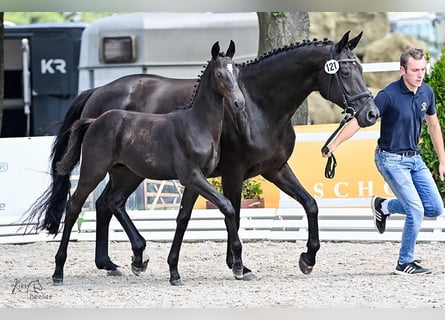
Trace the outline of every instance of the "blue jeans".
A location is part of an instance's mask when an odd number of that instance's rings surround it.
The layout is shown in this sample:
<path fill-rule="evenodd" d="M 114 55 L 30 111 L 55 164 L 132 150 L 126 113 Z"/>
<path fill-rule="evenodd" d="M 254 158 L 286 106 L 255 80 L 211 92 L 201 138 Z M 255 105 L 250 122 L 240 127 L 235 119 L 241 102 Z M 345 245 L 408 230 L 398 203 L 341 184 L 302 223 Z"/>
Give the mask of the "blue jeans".
<path fill-rule="evenodd" d="M 431 217 L 436 217 L 442 214 L 444 207 L 443 201 L 431 173 L 419 154 L 408 157 L 386 152 L 376 151 L 374 160 L 377 168 L 396 197 L 388 201 L 388 210 L 390 214 L 397 213 L 406 215 L 405 222 L 402 234 L 401 247 L 399 253 L 399 263 L 408 263 L 414 261 L 415 245 L 422 221 L 424 216 Z"/>

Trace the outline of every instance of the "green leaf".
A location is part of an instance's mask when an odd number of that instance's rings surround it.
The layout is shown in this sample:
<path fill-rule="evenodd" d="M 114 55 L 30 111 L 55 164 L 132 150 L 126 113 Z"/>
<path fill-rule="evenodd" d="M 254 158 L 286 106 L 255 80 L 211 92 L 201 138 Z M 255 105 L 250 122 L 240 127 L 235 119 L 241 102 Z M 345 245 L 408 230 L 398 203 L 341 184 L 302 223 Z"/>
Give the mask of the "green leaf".
<path fill-rule="evenodd" d="M 430 73 L 426 74 L 424 81 L 431 86 L 435 94 L 437 115 L 441 128 L 445 128 L 445 52 L 445 48 L 443 48 L 441 57 L 432 67 Z M 439 161 L 430 137 L 426 123 L 426 122 L 423 123 L 419 146 L 422 152 L 422 157 L 425 163 L 432 173 L 437 186 L 443 199 L 445 198 L 445 182 L 440 181 L 437 169 L 438 169 Z M 442 129 L 442 135 L 444 135 L 444 129 Z"/>

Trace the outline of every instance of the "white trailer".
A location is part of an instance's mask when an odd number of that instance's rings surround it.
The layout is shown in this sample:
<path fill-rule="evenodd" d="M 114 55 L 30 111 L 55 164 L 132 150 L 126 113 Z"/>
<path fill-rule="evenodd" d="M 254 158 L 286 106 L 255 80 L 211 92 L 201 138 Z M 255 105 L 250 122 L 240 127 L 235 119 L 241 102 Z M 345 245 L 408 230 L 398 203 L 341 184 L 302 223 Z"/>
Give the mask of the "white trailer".
<path fill-rule="evenodd" d="M 95 21 L 86 27 L 82 35 L 80 59 L 79 64 L 79 91 L 102 85 L 122 76 L 130 74 L 145 73 L 158 74 L 170 77 L 183 78 L 193 78 L 197 76 L 210 56 L 210 48 L 214 42 L 219 41 L 222 49 L 228 47 L 230 40 L 234 40 L 236 45 L 235 61 L 244 61 L 256 57 L 258 52 L 259 33 L 258 20 L 255 12 L 243 12 L 239 13 L 137 13 L 112 16 Z"/>

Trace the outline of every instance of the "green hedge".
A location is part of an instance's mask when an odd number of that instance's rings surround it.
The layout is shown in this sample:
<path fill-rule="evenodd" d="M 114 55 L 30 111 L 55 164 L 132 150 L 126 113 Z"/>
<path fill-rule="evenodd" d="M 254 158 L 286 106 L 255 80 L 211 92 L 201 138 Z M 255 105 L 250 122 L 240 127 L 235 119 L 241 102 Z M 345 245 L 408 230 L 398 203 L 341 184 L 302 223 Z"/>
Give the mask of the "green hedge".
<path fill-rule="evenodd" d="M 440 59 L 436 61 L 431 70 L 425 77 L 425 83 L 427 83 L 431 86 L 435 93 L 437 114 L 442 131 L 443 136 L 445 132 L 445 48 L 444 48 Z M 422 152 L 422 157 L 430 170 L 433 174 L 435 180 L 443 199 L 445 199 L 445 181 L 440 181 L 438 173 L 438 167 L 439 161 L 431 140 L 426 123 L 424 123 L 421 135 L 420 148 Z"/>

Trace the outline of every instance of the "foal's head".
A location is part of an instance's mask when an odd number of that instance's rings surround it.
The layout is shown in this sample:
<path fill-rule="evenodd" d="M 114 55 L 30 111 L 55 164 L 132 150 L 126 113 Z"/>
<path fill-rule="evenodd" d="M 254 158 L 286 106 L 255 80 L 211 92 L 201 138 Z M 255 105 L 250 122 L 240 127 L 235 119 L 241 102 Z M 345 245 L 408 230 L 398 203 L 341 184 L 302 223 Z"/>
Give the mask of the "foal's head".
<path fill-rule="evenodd" d="M 214 91 L 223 97 L 224 97 L 234 111 L 242 111 L 245 107 L 245 98 L 239 86 L 239 71 L 232 59 L 235 52 L 235 45 L 233 41 L 231 41 L 228 49 L 225 54 L 220 52 L 219 42 L 215 42 L 211 50 L 212 58 L 206 70 L 210 71 L 209 77 Z"/>

